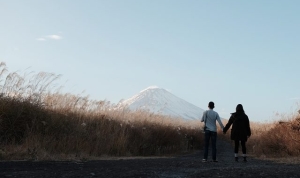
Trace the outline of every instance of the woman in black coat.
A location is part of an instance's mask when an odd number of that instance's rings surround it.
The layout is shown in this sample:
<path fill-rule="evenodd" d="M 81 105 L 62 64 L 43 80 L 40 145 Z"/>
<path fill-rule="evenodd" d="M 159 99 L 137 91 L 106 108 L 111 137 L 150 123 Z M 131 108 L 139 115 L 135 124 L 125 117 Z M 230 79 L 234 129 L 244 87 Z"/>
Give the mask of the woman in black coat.
<path fill-rule="evenodd" d="M 241 142 L 242 149 L 244 161 L 246 162 L 247 161 L 246 156 L 246 143 L 247 139 L 251 136 L 251 132 L 250 127 L 248 116 L 245 113 L 242 105 L 240 104 L 238 104 L 236 108 L 236 112 L 232 114 L 228 122 L 223 130 L 224 134 L 225 134 L 232 124 L 231 135 L 231 140 L 234 140 L 235 144 L 234 152 L 235 154 L 235 161 L 238 161 L 238 157 L 239 143 Z"/>

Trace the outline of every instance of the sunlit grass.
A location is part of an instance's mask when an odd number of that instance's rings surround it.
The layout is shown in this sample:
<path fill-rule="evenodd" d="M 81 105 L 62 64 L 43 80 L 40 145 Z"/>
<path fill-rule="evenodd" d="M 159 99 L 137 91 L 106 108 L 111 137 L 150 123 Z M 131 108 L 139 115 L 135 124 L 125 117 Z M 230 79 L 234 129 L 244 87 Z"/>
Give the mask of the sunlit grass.
<path fill-rule="evenodd" d="M 190 121 L 164 116 L 143 111 L 133 111 L 118 109 L 108 101 L 100 101 L 92 100 L 85 96 L 60 92 L 60 87 L 55 83 L 59 76 L 43 72 L 39 73 L 26 73 L 22 75 L 16 72 L 9 73 L 6 68 L 5 63 L 0 63 L 0 159 L 28 159 L 51 160 L 82 159 L 95 159 L 108 156 L 155 156 L 176 154 L 188 151 L 192 148 L 201 150 L 203 141 L 203 134 L 200 129 L 202 125 L 199 120 Z M 257 123 L 251 122 L 252 135 L 247 143 L 248 152 L 258 157 L 277 157 L 300 156 L 300 119 L 298 115 L 288 116 L 284 115 L 280 124 L 277 120 L 272 123 Z M 224 136 L 220 131 L 219 139 L 229 139 L 229 134 Z"/>
<path fill-rule="evenodd" d="M 67 93 L 61 93 L 59 88 L 53 83 L 60 77 L 52 74 L 42 72 L 37 74 L 31 73 L 21 75 L 15 72 L 9 73 L 6 69 L 5 63 L 0 63 L 0 89 L 1 93 L 0 100 L 0 138 L 1 144 L 0 155 L 0 159 L 37 159 L 41 160 L 64 159 L 87 159 L 104 156 L 135 156 L 166 155 L 182 153 L 188 151 L 188 147 L 201 148 L 202 136 L 199 121 L 186 121 L 176 118 L 168 117 L 142 111 L 131 112 L 127 110 L 114 109 L 114 106 L 107 101 L 99 101 L 91 100 L 86 96 L 75 95 Z"/>
<path fill-rule="evenodd" d="M 260 131 L 249 141 L 249 145 L 250 145 L 254 154 L 261 157 L 275 157 L 296 156 L 300 156 L 300 116 L 291 116 L 290 120 L 283 122 L 276 122 L 266 127 L 265 126 L 265 130 Z M 252 129 L 255 131 L 256 128 Z"/>

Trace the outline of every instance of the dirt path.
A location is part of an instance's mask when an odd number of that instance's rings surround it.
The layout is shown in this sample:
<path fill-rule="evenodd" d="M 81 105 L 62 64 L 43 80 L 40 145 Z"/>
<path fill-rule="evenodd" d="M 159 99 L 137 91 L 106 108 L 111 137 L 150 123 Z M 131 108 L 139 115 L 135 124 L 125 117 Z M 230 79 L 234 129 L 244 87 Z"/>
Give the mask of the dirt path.
<path fill-rule="evenodd" d="M 113 178 L 118 177 L 132 177 L 136 178 L 153 177 L 163 178 L 200 177 L 261 177 L 300 178 L 300 164 L 282 164 L 269 161 L 264 161 L 256 159 L 250 157 L 247 163 L 234 161 L 231 144 L 218 140 L 218 151 L 217 158 L 220 162 L 216 163 L 213 162 L 201 163 L 203 151 L 192 154 L 173 158 L 136 159 L 105 160 L 81 162 L 52 162 L 24 161 L 0 162 L 0 177 L 52 177 L 104 177 L 109 177 Z"/>

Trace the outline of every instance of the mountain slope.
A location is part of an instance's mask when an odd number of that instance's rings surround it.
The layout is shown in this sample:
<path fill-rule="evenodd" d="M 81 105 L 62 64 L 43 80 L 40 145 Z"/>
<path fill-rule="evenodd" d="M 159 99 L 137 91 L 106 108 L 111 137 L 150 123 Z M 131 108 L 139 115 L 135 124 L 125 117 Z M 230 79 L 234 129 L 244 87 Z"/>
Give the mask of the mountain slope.
<path fill-rule="evenodd" d="M 143 90 L 136 95 L 126 100 L 121 101 L 118 105 L 120 107 L 127 108 L 131 110 L 140 110 L 140 109 L 149 111 L 154 113 L 171 116 L 191 120 L 199 119 L 203 115 L 204 110 L 178 97 L 174 95 L 166 90 L 162 88 L 154 87 L 150 87 Z"/>

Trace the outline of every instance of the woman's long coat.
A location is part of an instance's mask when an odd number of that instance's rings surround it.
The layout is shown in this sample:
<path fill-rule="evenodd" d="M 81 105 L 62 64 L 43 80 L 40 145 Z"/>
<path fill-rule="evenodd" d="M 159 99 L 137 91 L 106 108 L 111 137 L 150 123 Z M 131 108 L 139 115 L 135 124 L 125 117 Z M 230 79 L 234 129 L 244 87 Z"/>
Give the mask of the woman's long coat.
<path fill-rule="evenodd" d="M 232 124 L 231 135 L 231 140 L 234 140 L 247 141 L 247 138 L 251 136 L 251 132 L 250 127 L 248 116 L 244 113 L 232 113 L 231 117 L 230 118 L 223 131 L 225 134 L 230 127 Z"/>

